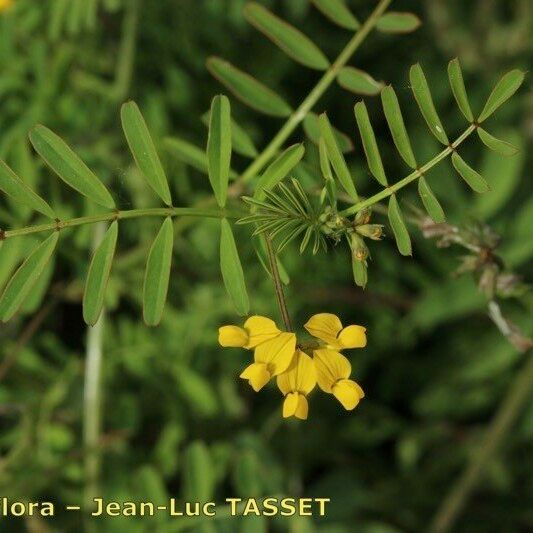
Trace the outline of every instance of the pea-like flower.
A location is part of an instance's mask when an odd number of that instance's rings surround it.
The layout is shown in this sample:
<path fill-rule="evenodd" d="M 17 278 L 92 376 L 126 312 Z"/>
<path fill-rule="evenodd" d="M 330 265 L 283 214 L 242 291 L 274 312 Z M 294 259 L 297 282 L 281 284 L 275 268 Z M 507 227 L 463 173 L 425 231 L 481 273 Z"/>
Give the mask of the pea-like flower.
<path fill-rule="evenodd" d="M 277 383 L 280 390 L 284 395 L 285 399 L 283 405 L 283 417 L 286 418 L 292 416 L 302 419 L 307 419 L 308 413 L 308 407 L 307 396 L 315 387 L 317 380 L 315 366 L 312 359 L 306 353 L 298 349 L 288 370 L 277 377 Z"/>
<path fill-rule="evenodd" d="M 314 350 L 313 355 L 313 359 L 316 370 L 317 381 L 319 386 L 323 391 L 334 395 L 346 410 L 353 410 L 364 396 L 362 388 L 355 382 L 349 379 L 351 372 L 351 364 L 347 358 L 337 351 L 325 348 Z"/>
<path fill-rule="evenodd" d="M 320 313 L 312 316 L 304 326 L 310 334 L 324 342 L 328 348 L 339 350 L 353 348 L 361 348 L 365 347 L 367 342 L 366 335 L 366 328 L 359 325 L 351 325 L 343 328 L 341 321 L 336 315 L 328 313 Z"/>
<path fill-rule="evenodd" d="M 240 377 L 247 380 L 256 392 L 260 391 L 272 378 L 277 376 L 277 384 L 284 396 L 282 413 L 285 418 L 293 416 L 302 419 L 307 419 L 309 407 L 307 397 L 318 383 L 320 389 L 335 396 L 346 410 L 353 410 L 364 396 L 363 391 L 359 385 L 350 379 L 351 365 L 347 358 L 339 352 L 344 349 L 366 347 L 366 329 L 362 326 L 352 324 L 344 328 L 338 316 L 322 312 L 311 317 L 304 327 L 317 340 L 306 344 L 298 344 L 295 333 L 281 331 L 271 319 L 261 316 L 253 316 L 247 319 L 243 327 L 232 325 L 219 327 L 219 343 L 225 347 L 238 347 L 254 350 L 254 362 L 245 368 Z"/>

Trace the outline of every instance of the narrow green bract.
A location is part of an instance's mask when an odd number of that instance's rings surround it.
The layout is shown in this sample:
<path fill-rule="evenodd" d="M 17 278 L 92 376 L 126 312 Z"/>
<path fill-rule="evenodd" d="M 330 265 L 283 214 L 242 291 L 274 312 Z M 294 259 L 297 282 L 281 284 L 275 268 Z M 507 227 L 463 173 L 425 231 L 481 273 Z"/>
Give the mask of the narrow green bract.
<path fill-rule="evenodd" d="M 327 149 L 327 153 L 336 175 L 346 192 L 351 196 L 353 200 L 357 201 L 358 195 L 351 175 L 345 160 L 340 150 L 327 115 L 325 113 L 319 116 L 319 123 L 321 134 L 324 140 Z"/>
<path fill-rule="evenodd" d="M 456 58 L 449 62 L 448 67 L 448 75 L 451 88 L 456 101 L 461 111 L 467 120 L 471 122 L 475 119 L 474 118 L 468 99 L 459 60 Z"/>
<path fill-rule="evenodd" d="M 38 195 L 18 176 L 12 170 L 4 161 L 0 160 L 0 190 L 17 202 L 37 211 L 50 218 L 55 219 L 56 215 L 52 209 L 46 201 Z"/>
<path fill-rule="evenodd" d="M 225 218 L 221 220 L 220 255 L 220 263 L 221 271 L 225 287 L 238 313 L 242 316 L 248 315 L 249 309 L 249 301 L 242 267 L 230 223 Z"/>
<path fill-rule="evenodd" d="M 449 144 L 448 138 L 435 108 L 429 87 L 427 81 L 420 64 L 416 64 L 411 67 L 409 75 L 411 86 L 413 93 L 424 118 L 430 130 L 439 141 L 445 145 Z"/>
<path fill-rule="evenodd" d="M 227 87 L 232 93 L 247 105 L 265 114 L 282 117 L 290 115 L 292 111 L 291 107 L 277 94 L 249 75 L 236 68 L 228 62 L 216 57 L 208 58 L 207 67 L 211 74 Z"/>
<path fill-rule="evenodd" d="M 361 101 L 356 104 L 354 108 L 355 116 L 363 143 L 364 150 L 371 173 L 381 185 L 386 186 L 387 184 L 387 179 L 374 132 L 369 117 L 366 105 Z"/>
<path fill-rule="evenodd" d="M 109 278 L 116 247 L 118 232 L 118 224 L 115 220 L 110 226 L 100 244 L 94 254 L 88 271 L 83 300 L 83 313 L 84 321 L 89 325 L 93 325 L 97 322 L 102 310 L 105 296 L 105 292 Z"/>
<path fill-rule="evenodd" d="M 264 191 L 272 189 L 282 180 L 286 177 L 291 170 L 301 161 L 305 152 L 304 144 L 297 144 L 288 148 L 273 161 L 267 168 L 259 180 L 256 186 L 254 197 L 260 199 L 264 198 Z"/>
<path fill-rule="evenodd" d="M 108 190 L 97 177 L 62 139 L 49 129 L 42 125 L 37 125 L 30 133 L 30 141 L 37 152 L 55 173 L 68 185 L 99 205 L 111 209 L 115 209 L 115 203 Z"/>
<path fill-rule="evenodd" d="M 429 186 L 424 176 L 420 176 L 418 182 L 418 192 L 424 206 L 428 214 L 435 223 L 441 223 L 445 221 L 445 214 L 438 200 Z"/>
<path fill-rule="evenodd" d="M 226 96 L 221 95 L 214 98 L 211 105 L 209 132 L 207 146 L 208 168 L 209 179 L 219 207 L 224 207 L 226 203 L 227 192 L 230 168 L 232 147 L 231 142 L 231 120 L 230 103 Z"/>
<path fill-rule="evenodd" d="M 407 132 L 405 126 L 401 110 L 399 106 L 398 99 L 394 90 L 391 86 L 387 86 L 382 91 L 381 95 L 383 108 L 388 125 L 396 147 L 401 156 L 407 164 L 413 169 L 417 167 L 416 161 Z"/>
<path fill-rule="evenodd" d="M 472 168 L 459 156 L 457 152 L 454 152 L 451 157 L 453 166 L 459 174 L 465 181 L 475 192 L 482 193 L 489 191 L 490 187 L 484 178 L 476 171 Z"/>
<path fill-rule="evenodd" d="M 165 219 L 152 245 L 147 262 L 144 282 L 143 299 L 143 315 L 145 323 L 150 326 L 154 326 L 158 325 L 161 319 L 167 296 L 170 274 L 173 245 L 173 225 L 171 217 Z"/>
<path fill-rule="evenodd" d="M 523 82 L 525 76 L 524 72 L 517 69 L 514 69 L 503 76 L 498 82 L 491 93 L 478 119 L 478 122 L 482 122 L 488 118 L 491 115 L 506 101 L 516 92 Z"/>
<path fill-rule="evenodd" d="M 59 236 L 59 232 L 55 232 L 43 242 L 36 247 L 18 269 L 13 276 L 7 285 L 0 299 L 0 321 L 5 322 L 11 319 L 18 310 L 42 274 L 56 247 Z"/>
<path fill-rule="evenodd" d="M 121 107 L 121 117 L 123 130 L 132 154 L 138 167 L 153 190 L 163 201 L 167 205 L 171 205 L 172 201 L 167 179 L 148 128 L 144 119 L 136 103 L 134 102 L 128 102 Z"/>
<path fill-rule="evenodd" d="M 391 227 L 393 231 L 398 249 L 402 255 L 407 256 L 412 255 L 412 251 L 411 240 L 400 209 L 396 196 L 393 193 L 390 197 L 388 208 L 388 216 Z"/>
<path fill-rule="evenodd" d="M 283 20 L 271 13 L 268 9 L 257 3 L 252 2 L 247 4 L 244 10 L 244 14 L 248 21 L 277 45 L 288 55 L 298 62 L 310 68 L 321 70 L 327 69 L 329 65 L 329 61 L 319 48 L 307 37 L 301 32 Z"/>
<path fill-rule="evenodd" d="M 346 5 L 345 0 L 311 0 L 314 5 L 328 18 L 333 22 L 339 26 L 349 30 L 356 30 L 360 27 L 360 23 L 356 17 L 352 13 Z"/>

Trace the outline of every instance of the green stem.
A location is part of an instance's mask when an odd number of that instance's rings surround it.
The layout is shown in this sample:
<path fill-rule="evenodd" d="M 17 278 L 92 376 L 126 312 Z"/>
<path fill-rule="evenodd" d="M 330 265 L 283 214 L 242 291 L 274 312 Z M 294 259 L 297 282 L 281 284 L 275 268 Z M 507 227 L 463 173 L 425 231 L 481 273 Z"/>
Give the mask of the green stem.
<path fill-rule="evenodd" d="M 480 444 L 477 453 L 473 454 L 471 462 L 450 491 L 437 512 L 429 530 L 432 533 L 445 533 L 450 531 L 471 494 L 482 477 L 487 466 L 503 440 L 510 432 L 513 424 L 530 398 L 533 385 L 533 357 L 529 354 L 524 366 L 518 374 L 511 386 L 507 395 L 489 426 L 486 436 Z"/>
<path fill-rule="evenodd" d="M 63 229 L 82 225 L 115 220 L 119 220 L 146 217 L 176 217 L 180 216 L 212 218 L 240 218 L 244 214 L 217 209 L 211 209 L 177 207 L 173 208 L 154 208 L 136 209 L 120 211 L 115 211 L 97 215 L 76 218 L 17 229 L 4 232 L 2 238 L 4 239 L 37 233 Z"/>
<path fill-rule="evenodd" d="M 281 129 L 262 152 L 249 166 L 239 178 L 239 182 L 247 183 L 259 173 L 278 151 L 283 144 L 321 97 L 335 80 L 338 73 L 346 64 L 375 26 L 378 20 L 388 7 L 392 0 L 381 0 L 378 5 L 342 51 L 336 60 L 324 74 L 317 84 L 301 104 L 290 117 Z"/>
<path fill-rule="evenodd" d="M 441 161 L 453 153 L 453 152 L 465 139 L 469 137 L 476 128 L 476 126 L 472 124 L 451 144 L 424 165 L 414 171 L 404 178 L 394 184 L 387 187 L 378 193 L 364 200 L 358 202 L 352 206 L 340 212 L 339 215 L 345 217 L 356 214 L 358 212 L 373 205 L 390 196 L 410 183 L 414 181 L 424 174 Z"/>
<path fill-rule="evenodd" d="M 85 366 L 83 431 L 85 472 L 85 485 L 84 504 L 87 509 L 92 505 L 93 498 L 98 496 L 101 467 L 100 449 L 99 445 L 101 426 L 101 383 L 105 312 L 105 308 L 95 326 L 88 328 Z M 104 238 L 106 226 L 102 222 L 96 225 L 93 244 L 94 250 Z M 87 529 L 91 529 L 88 524 Z"/>
<path fill-rule="evenodd" d="M 269 234 L 264 236 L 268 256 L 271 273 L 273 278 L 275 291 L 279 307 L 285 327 L 286 331 L 293 331 L 289 313 L 287 307 L 282 284 L 277 263 L 277 259 Z"/>

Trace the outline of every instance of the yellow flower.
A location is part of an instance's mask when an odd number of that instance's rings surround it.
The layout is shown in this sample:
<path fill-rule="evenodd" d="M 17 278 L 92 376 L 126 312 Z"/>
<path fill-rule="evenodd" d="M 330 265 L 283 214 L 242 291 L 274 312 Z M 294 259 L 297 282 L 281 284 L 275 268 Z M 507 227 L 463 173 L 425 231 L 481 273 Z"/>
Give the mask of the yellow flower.
<path fill-rule="evenodd" d="M 314 350 L 313 359 L 315 366 L 318 385 L 324 392 L 332 394 L 336 397 L 346 410 L 353 410 L 364 396 L 362 388 L 355 382 L 349 379 L 351 372 L 351 365 L 347 358 L 337 351 L 326 348 Z"/>
<path fill-rule="evenodd" d="M 224 347 L 242 347 L 246 349 L 254 348 L 260 344 L 273 338 L 279 335 L 281 332 L 277 327 L 274 321 L 266 317 L 260 316 L 251 316 L 244 324 L 244 329 L 233 325 L 223 326 L 219 328 L 219 343 Z"/>
<path fill-rule="evenodd" d="M 285 399 L 283 405 L 283 417 L 286 418 L 292 416 L 302 419 L 307 419 L 308 413 L 308 404 L 306 396 L 312 391 L 315 386 L 317 381 L 315 367 L 311 358 L 301 350 L 297 350 L 290 367 L 283 373 L 277 377 L 277 383 L 280 390 L 284 395 Z"/>
<path fill-rule="evenodd" d="M 336 315 L 328 313 L 320 313 L 312 316 L 304 326 L 310 334 L 324 342 L 329 349 L 338 350 L 353 348 L 360 348 L 365 347 L 367 342 L 366 335 L 366 328 L 358 325 L 351 325 L 344 328 L 340 320 Z"/>
<path fill-rule="evenodd" d="M 2 11 L 6 10 L 10 7 L 13 2 L 13 0 L 0 0 L 0 11 Z"/>
<path fill-rule="evenodd" d="M 284 372 L 291 364 L 296 348 L 296 337 L 294 333 L 282 332 L 275 337 L 258 345 L 255 350 L 254 355 L 254 362 L 250 365 L 241 373 L 240 377 L 248 380 L 253 389 L 257 392 L 263 388 L 271 378 Z"/>

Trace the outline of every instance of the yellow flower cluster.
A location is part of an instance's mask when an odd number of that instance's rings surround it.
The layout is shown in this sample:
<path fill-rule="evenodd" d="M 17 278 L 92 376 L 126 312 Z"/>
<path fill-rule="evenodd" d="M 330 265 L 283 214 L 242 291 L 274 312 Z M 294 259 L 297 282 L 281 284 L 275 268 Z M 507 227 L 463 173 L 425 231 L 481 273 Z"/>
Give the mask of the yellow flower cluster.
<path fill-rule="evenodd" d="M 280 331 L 274 321 L 264 316 L 252 316 L 245 321 L 243 328 L 232 325 L 219 327 L 219 343 L 224 347 L 240 347 L 254 350 L 254 362 L 244 369 L 240 377 L 247 380 L 256 393 L 263 388 L 273 377 L 277 377 L 277 385 L 284 396 L 283 417 L 294 416 L 301 419 L 307 419 L 308 407 L 307 397 L 317 384 L 326 393 L 333 394 L 346 410 L 353 410 L 364 396 L 364 392 L 357 383 L 349 379 L 351 372 L 351 365 L 348 359 L 339 352 L 344 349 L 366 347 L 366 330 L 363 326 L 355 325 L 344 327 L 337 315 L 322 313 L 311 317 L 304 327 L 317 341 L 308 347 L 298 344 L 295 333 Z"/>

